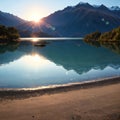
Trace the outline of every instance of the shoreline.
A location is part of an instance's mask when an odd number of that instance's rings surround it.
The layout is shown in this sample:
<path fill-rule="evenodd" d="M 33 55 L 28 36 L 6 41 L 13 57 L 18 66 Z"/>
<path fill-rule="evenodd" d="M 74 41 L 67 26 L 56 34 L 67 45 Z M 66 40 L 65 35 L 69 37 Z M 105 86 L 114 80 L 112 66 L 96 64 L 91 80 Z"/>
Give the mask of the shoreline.
<path fill-rule="evenodd" d="M 54 94 L 49 93 L 41 95 L 42 96 L 30 96 L 29 98 L 23 99 L 24 98 L 18 99 L 19 98 L 13 99 L 11 96 L 11 99 L 3 99 L 0 103 L 0 120 L 120 120 L 120 83 L 114 82 L 108 84 L 108 83 L 95 86 L 83 87 L 86 89 L 73 89 L 66 91 L 62 89 L 63 92 L 58 91 Z"/>
<path fill-rule="evenodd" d="M 11 99 L 21 99 L 33 97 L 45 95 L 47 94 L 48 95 L 59 93 L 71 91 L 75 90 L 86 89 L 102 86 L 104 86 L 114 84 L 120 83 L 120 77 L 118 76 L 116 77 L 112 77 L 100 79 L 96 80 L 86 81 L 74 83 L 65 84 L 61 85 L 56 85 L 46 86 L 33 88 L 29 88 L 13 89 L 0 89 L 0 100 Z"/>

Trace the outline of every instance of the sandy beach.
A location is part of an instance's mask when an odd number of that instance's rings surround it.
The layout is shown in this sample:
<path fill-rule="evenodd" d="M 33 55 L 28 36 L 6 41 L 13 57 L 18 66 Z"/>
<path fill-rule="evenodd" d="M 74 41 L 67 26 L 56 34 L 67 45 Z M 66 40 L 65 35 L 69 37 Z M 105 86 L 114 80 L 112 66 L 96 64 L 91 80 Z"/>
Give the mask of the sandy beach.
<path fill-rule="evenodd" d="M 60 91 L 48 94 L 38 95 L 34 96 L 32 95 L 28 97 L 16 97 L 16 98 L 8 96 L 10 97 L 3 97 L 7 95 L 0 93 L 0 95 L 1 100 L 0 101 L 0 120 L 120 120 L 120 82 L 115 82 L 117 83 L 112 82 L 112 83 L 100 85 L 95 85 L 87 87 L 83 88 L 85 89 L 79 88 L 76 89 L 72 88 L 70 90 Z"/>

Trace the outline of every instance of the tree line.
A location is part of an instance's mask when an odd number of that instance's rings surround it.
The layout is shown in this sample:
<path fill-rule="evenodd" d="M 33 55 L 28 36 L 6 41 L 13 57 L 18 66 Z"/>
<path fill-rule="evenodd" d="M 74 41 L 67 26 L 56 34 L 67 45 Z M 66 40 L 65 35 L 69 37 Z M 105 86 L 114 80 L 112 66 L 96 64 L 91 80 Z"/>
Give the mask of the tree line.
<path fill-rule="evenodd" d="M 92 33 L 85 36 L 84 40 L 87 41 L 120 41 L 120 27 L 119 27 L 117 28 L 116 28 L 109 32 L 102 33 L 97 31 Z"/>
<path fill-rule="evenodd" d="M 3 25 L 0 25 L 0 42 L 4 42 L 9 41 L 17 40 L 20 36 L 17 29 L 13 27 L 7 27 Z"/>

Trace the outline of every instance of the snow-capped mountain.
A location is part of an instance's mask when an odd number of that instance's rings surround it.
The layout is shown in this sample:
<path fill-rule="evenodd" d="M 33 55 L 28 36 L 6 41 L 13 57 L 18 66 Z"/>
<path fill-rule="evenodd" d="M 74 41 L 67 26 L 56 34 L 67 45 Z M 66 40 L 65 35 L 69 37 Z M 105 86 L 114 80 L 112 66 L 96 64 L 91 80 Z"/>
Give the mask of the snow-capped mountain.
<path fill-rule="evenodd" d="M 109 9 L 111 10 L 115 11 L 113 10 L 119 11 L 120 9 L 120 7 L 118 6 L 113 6 Z"/>

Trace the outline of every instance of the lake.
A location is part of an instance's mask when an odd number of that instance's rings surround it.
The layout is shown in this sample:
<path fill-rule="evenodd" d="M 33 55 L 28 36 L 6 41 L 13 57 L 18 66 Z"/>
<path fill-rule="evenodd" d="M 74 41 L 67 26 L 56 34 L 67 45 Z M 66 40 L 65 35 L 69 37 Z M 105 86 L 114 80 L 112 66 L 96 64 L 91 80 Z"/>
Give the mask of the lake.
<path fill-rule="evenodd" d="M 120 46 L 119 44 L 116 48 L 116 45 L 106 44 L 100 46 L 99 44 L 89 44 L 82 41 L 84 40 L 78 39 L 59 39 L 55 38 L 53 39 L 49 39 L 45 38 L 44 41 L 46 41 L 46 45 L 40 45 L 39 41 L 41 41 L 41 39 L 36 39 L 30 38 L 32 39 L 21 39 L 21 43 L 2 45 L 0 47 L 0 88 L 3 89 L 30 88 L 42 87 L 54 85 L 61 85 L 71 83 L 81 82 L 85 81 L 96 80 L 103 78 L 118 76 L 120 76 Z"/>

